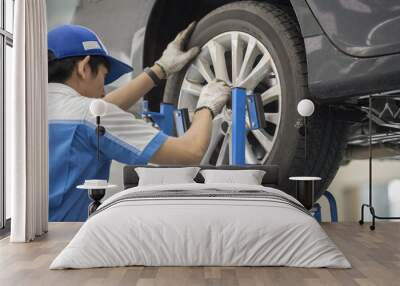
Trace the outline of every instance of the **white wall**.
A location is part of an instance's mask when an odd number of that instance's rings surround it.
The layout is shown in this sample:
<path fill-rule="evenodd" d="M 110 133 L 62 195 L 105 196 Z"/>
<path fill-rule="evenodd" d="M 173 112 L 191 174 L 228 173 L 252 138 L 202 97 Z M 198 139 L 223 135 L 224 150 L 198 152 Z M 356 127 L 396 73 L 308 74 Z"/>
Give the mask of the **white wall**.
<path fill-rule="evenodd" d="M 47 11 L 48 31 L 62 24 L 71 23 L 75 12 L 75 8 L 79 5 L 79 0 L 48 0 L 46 3 L 47 7 Z"/>
<path fill-rule="evenodd" d="M 368 203 L 369 180 L 368 171 L 368 160 L 354 160 L 347 165 L 340 168 L 338 173 L 328 190 L 333 193 L 337 201 L 339 221 L 358 221 L 360 218 L 360 209 L 362 203 Z M 400 179 L 400 161 L 389 161 L 373 160 L 373 203 L 375 206 L 377 214 L 382 216 L 391 215 L 400 215 L 400 206 L 399 202 L 400 192 L 400 183 L 392 183 L 391 188 L 391 197 L 388 193 L 389 184 Z M 326 198 L 322 197 L 319 201 L 322 208 L 322 215 L 324 221 L 330 220 L 329 211 L 329 207 Z M 370 220 L 369 210 L 366 210 L 366 219 Z"/>

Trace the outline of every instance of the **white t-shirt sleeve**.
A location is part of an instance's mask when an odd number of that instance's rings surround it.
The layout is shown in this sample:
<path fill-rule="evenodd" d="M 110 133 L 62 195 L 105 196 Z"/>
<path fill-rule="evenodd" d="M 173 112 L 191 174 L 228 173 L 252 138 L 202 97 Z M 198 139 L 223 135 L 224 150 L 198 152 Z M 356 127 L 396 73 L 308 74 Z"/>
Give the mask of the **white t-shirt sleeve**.
<path fill-rule="evenodd" d="M 101 117 L 101 124 L 106 130 L 105 135 L 100 137 L 100 150 L 102 155 L 111 160 L 115 160 L 127 164 L 147 164 L 156 151 L 161 147 L 168 137 L 165 133 L 155 128 L 150 124 L 141 119 L 138 119 L 130 113 L 126 112 L 115 105 L 110 103 L 106 103 L 107 107 L 106 114 Z M 88 111 L 85 121 L 96 129 L 96 118 Z M 96 131 L 94 131 L 87 135 L 96 147 L 97 141 Z"/>

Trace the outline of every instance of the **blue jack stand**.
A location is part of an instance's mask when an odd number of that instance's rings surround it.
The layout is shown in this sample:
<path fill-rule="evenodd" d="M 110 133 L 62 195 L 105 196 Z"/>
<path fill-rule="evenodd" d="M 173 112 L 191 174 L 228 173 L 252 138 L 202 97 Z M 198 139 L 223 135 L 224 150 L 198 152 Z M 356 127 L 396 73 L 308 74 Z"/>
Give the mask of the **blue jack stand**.
<path fill-rule="evenodd" d="M 313 210 L 314 214 L 313 215 L 316 220 L 321 223 L 322 219 L 321 212 L 321 207 L 319 203 L 315 203 L 312 210 Z"/>
<path fill-rule="evenodd" d="M 323 195 L 324 196 L 327 198 L 329 204 L 330 210 L 331 222 L 337 223 L 338 222 L 337 207 L 336 201 L 332 193 L 328 191 L 325 191 Z M 320 222 L 322 221 L 321 211 L 321 207 L 319 203 L 315 203 L 313 207 L 314 211 L 314 216 L 317 221 Z"/>
<path fill-rule="evenodd" d="M 155 112 L 149 111 L 148 106 L 148 101 L 143 101 L 143 112 L 142 114 L 144 118 L 149 118 L 166 134 L 170 136 L 181 136 L 190 126 L 188 111 L 187 109 L 177 109 L 174 105 L 167 103 L 160 103 L 160 112 Z"/>
<path fill-rule="evenodd" d="M 265 116 L 260 95 L 258 94 L 254 94 L 250 91 L 246 91 L 245 89 L 236 87 L 232 89 L 232 95 L 231 99 L 232 103 L 232 128 L 231 147 L 232 145 L 231 153 L 232 151 L 230 165 L 237 165 L 241 166 L 246 165 L 245 158 L 245 150 L 247 133 L 246 120 L 246 112 L 248 109 L 249 119 L 249 129 L 253 130 L 263 128 L 265 127 Z"/>
<path fill-rule="evenodd" d="M 231 157 L 230 165 L 245 165 L 245 147 L 247 130 L 246 125 L 246 105 L 249 112 L 250 129 L 259 129 L 265 127 L 265 118 L 260 95 L 256 95 L 241 88 L 232 88 L 232 110 L 233 118 L 232 120 Z M 144 118 L 149 118 L 166 134 L 170 136 L 180 136 L 188 130 L 190 126 L 189 114 L 187 109 L 177 109 L 174 105 L 166 103 L 160 103 L 160 112 L 153 112 L 148 110 L 148 101 L 143 101 L 143 112 L 142 114 Z"/>
<path fill-rule="evenodd" d="M 247 94 L 245 89 L 237 88 L 232 89 L 232 122 L 231 151 L 232 153 L 230 157 L 231 159 L 230 165 L 245 165 L 245 149 L 246 127 L 246 104 Z"/>
<path fill-rule="evenodd" d="M 175 106 L 171 104 L 161 103 L 160 106 L 160 112 L 155 112 L 149 111 L 148 107 L 148 103 L 147 101 L 143 101 L 143 113 L 142 113 L 144 117 L 151 118 L 155 124 L 157 124 L 162 131 L 166 134 L 172 137 L 175 133 L 174 126 L 174 111 L 176 110 Z"/>

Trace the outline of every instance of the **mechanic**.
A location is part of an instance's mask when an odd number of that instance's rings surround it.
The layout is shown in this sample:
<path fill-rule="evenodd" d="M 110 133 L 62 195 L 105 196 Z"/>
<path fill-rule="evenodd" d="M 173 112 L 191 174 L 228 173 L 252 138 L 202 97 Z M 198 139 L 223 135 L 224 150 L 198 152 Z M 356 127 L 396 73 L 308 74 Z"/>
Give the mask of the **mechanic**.
<path fill-rule="evenodd" d="M 159 60 L 152 66 L 123 86 L 105 95 L 104 85 L 112 82 L 121 76 L 132 71 L 131 67 L 110 56 L 98 36 L 92 31 L 84 27 L 75 25 L 64 25 L 56 28 L 48 33 L 48 107 L 49 133 L 49 221 L 85 221 L 87 217 L 87 210 L 90 200 L 85 192 L 75 190 L 77 186 L 89 179 L 103 179 L 108 180 L 111 162 L 115 160 L 127 164 L 145 164 L 149 162 L 157 164 L 198 164 L 208 148 L 211 134 L 213 117 L 220 112 L 229 98 L 230 88 L 222 82 L 214 81 L 208 84 L 202 89 L 190 129 L 182 136 L 177 138 L 169 136 L 126 111 L 162 80 L 179 71 L 198 55 L 200 50 L 197 46 L 187 51 L 184 47 L 196 24 L 192 23 L 169 44 Z M 91 102 L 101 97 L 106 102 L 107 112 L 101 119 L 101 124 L 106 128 L 106 134 L 101 137 L 100 147 L 101 155 L 99 162 L 96 155 L 96 122 L 89 110 Z"/>

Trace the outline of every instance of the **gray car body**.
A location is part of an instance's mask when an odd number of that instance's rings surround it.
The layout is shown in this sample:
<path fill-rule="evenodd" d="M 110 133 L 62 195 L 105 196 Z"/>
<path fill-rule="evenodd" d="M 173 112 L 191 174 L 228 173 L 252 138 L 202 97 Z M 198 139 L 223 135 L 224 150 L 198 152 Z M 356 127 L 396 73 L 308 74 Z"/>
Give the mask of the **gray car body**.
<path fill-rule="evenodd" d="M 342 101 L 357 96 L 386 91 L 400 89 L 400 3 L 396 0 L 290 0 L 300 25 L 305 44 L 308 68 L 308 78 L 310 93 L 315 99 L 331 101 Z M 166 44 L 166 39 L 170 40 L 176 31 L 154 32 L 155 29 L 161 30 L 164 26 L 153 27 L 154 17 L 161 17 L 155 12 L 159 3 L 166 0 L 91 0 L 71 1 L 49 0 L 48 5 L 49 28 L 67 22 L 83 25 L 91 28 L 98 33 L 112 54 L 133 65 L 136 74 L 158 57 Z M 219 6 L 234 1 L 214 0 L 193 1 L 197 5 Z M 183 28 L 190 20 L 182 10 L 181 16 L 186 23 L 177 23 L 176 27 Z M 176 16 L 171 16 L 170 21 L 177 21 Z M 191 5 L 186 1 L 182 1 L 186 6 Z M 64 10 L 60 12 L 60 6 L 64 6 Z M 153 46 L 159 46 L 155 50 Z"/>
<path fill-rule="evenodd" d="M 370 0 L 306 0 L 291 0 L 301 27 L 305 43 L 308 65 L 309 86 L 311 94 L 316 98 L 338 100 L 354 96 L 399 89 L 400 85 L 399 73 L 400 69 L 400 3 L 395 0 L 382 1 Z"/>

